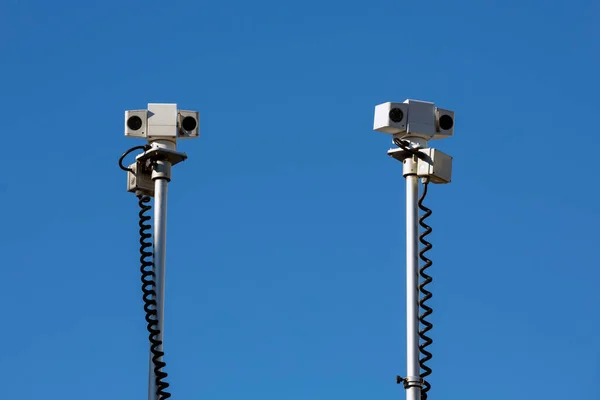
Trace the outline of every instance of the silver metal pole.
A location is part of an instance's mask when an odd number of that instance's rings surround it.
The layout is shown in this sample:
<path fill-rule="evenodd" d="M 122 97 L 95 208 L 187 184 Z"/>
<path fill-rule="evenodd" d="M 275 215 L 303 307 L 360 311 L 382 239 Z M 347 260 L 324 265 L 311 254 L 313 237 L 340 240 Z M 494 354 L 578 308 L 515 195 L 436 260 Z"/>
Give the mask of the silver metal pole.
<path fill-rule="evenodd" d="M 403 171 L 406 181 L 406 286 L 407 334 L 407 378 L 406 400 L 421 400 L 420 364 L 419 359 L 419 315 L 418 268 L 419 264 L 418 255 L 418 180 L 416 173 L 417 162 L 411 157 L 405 160 Z"/>
<path fill-rule="evenodd" d="M 155 283 L 158 326 L 160 333 L 156 337 L 157 340 L 163 341 L 164 329 L 164 309 L 166 268 L 166 237 L 168 184 L 171 174 L 171 163 L 167 161 L 157 161 L 154 167 L 152 175 L 155 184 L 154 207 L 154 229 L 153 268 L 155 275 Z M 156 385 L 156 376 L 151 352 L 150 359 L 148 397 L 149 400 L 157 400 Z M 161 344 L 158 351 L 163 351 L 163 347 Z"/>

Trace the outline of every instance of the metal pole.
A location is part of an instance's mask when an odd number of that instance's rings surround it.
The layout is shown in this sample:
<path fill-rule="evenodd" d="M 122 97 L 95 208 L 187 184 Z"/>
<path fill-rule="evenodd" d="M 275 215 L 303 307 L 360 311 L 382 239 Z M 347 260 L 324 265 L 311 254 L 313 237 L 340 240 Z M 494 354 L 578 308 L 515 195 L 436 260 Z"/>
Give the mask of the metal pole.
<path fill-rule="evenodd" d="M 416 173 L 417 164 L 412 156 L 404 161 L 403 171 L 406 181 L 406 275 L 407 295 L 406 299 L 407 321 L 407 379 L 406 400 L 421 400 L 421 387 L 419 353 L 419 317 L 418 268 L 419 264 L 418 257 L 418 180 Z"/>
<path fill-rule="evenodd" d="M 171 163 L 167 161 L 157 161 L 154 166 L 152 176 L 155 184 L 154 207 L 154 229 L 153 268 L 155 275 L 155 283 L 158 326 L 160 332 L 156 337 L 157 340 L 163 341 L 164 329 L 164 309 L 166 268 L 166 236 L 168 184 L 171 174 Z M 148 397 L 149 400 L 157 400 L 156 377 L 151 352 L 150 359 Z M 163 351 L 163 347 L 161 344 L 158 351 Z"/>

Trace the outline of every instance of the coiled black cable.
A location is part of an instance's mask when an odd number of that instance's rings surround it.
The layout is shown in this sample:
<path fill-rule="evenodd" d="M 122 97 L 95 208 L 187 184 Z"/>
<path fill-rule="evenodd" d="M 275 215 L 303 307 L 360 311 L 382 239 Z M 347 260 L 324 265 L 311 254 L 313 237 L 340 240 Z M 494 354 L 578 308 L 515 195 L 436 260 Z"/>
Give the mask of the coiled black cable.
<path fill-rule="evenodd" d="M 148 204 L 151 200 L 149 196 L 142 195 L 138 195 L 138 203 L 140 208 L 139 215 L 140 253 L 141 273 L 142 287 L 145 317 L 149 334 L 150 347 L 156 380 L 156 387 L 158 400 L 162 400 L 170 398 L 171 394 L 165 390 L 170 386 L 164 380 L 169 375 L 161 370 L 167 365 L 161 360 L 165 353 L 159 349 L 162 347 L 162 341 L 156 338 L 161 334 L 158 328 L 158 321 L 155 284 L 155 275 L 153 269 L 153 262 L 147 259 L 154 254 L 147 249 L 152 248 L 152 243 L 148 240 L 153 236 L 148 231 L 152 228 L 148 222 L 152 216 L 145 214 L 153 208 Z"/>
<path fill-rule="evenodd" d="M 422 356 L 419 361 L 422 370 L 421 377 L 423 380 L 423 387 L 421 391 L 421 400 L 427 400 L 427 393 L 431 387 L 430 383 L 424 379 L 432 373 L 432 369 L 425 363 L 432 359 L 432 353 L 426 349 L 434 341 L 426 334 L 433 328 L 433 324 L 427 320 L 427 317 L 432 314 L 433 309 L 425 303 L 432 298 L 432 293 L 426 289 L 426 286 L 432 282 L 432 277 L 426 273 L 426 270 L 432 266 L 432 262 L 425 254 L 434 246 L 425 238 L 432 232 L 432 228 L 424 222 L 432 213 L 431 209 L 424 206 L 423 202 L 427 194 L 429 180 L 427 177 L 423 182 L 423 192 L 418 202 L 418 207 L 423 213 L 419 219 L 419 225 L 425 230 L 419 237 L 419 241 L 423 246 L 419 253 L 419 256 L 423 263 L 419 270 L 422 280 L 419 286 L 421 296 L 419 300 L 419 306 L 423 312 L 419 316 L 419 322 L 423 327 L 419 332 L 421 342 L 419 346 L 419 350 Z"/>
<path fill-rule="evenodd" d="M 431 276 L 426 273 L 426 270 L 431 267 L 433 263 L 425 254 L 433 248 L 432 244 L 425 238 L 432 232 L 432 228 L 424 221 L 432 215 L 432 210 L 427 207 L 423 204 L 428 190 L 429 178 L 423 179 L 423 192 L 418 201 L 418 207 L 423 213 L 419 219 L 419 225 L 425 230 L 419 237 L 419 241 L 423 246 L 419 252 L 419 257 L 423 263 L 419 270 L 421 281 L 418 288 L 420 293 L 419 306 L 422 312 L 419 316 L 419 324 L 424 327 L 418 331 L 421 342 L 419 345 L 419 350 L 422 356 L 419 361 L 421 370 L 424 371 L 419 375 L 422 381 L 421 400 L 427 400 L 427 392 L 431 389 L 431 384 L 424 378 L 432 374 L 432 369 L 426 363 L 432 359 L 432 353 L 426 349 L 434 342 L 427 334 L 433 327 L 433 324 L 426 318 L 432 314 L 433 309 L 425 303 L 432 298 L 432 293 L 425 288 L 433 281 Z M 393 143 L 413 156 L 423 160 L 427 160 L 425 154 L 420 151 L 420 147 L 410 147 L 410 143 L 404 140 L 398 138 L 394 138 Z M 397 383 L 404 383 L 405 388 L 409 387 L 405 378 L 398 376 Z"/>

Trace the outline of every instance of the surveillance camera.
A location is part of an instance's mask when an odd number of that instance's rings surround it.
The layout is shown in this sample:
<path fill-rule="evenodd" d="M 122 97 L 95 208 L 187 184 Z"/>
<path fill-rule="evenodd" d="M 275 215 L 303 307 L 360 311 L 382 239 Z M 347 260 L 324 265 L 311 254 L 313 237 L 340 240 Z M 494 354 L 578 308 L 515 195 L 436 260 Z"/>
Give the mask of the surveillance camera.
<path fill-rule="evenodd" d="M 199 138 L 199 113 L 195 111 L 183 110 L 177 110 L 177 104 L 149 103 L 147 110 L 130 110 L 125 112 L 125 136 L 140 138 L 146 138 L 150 141 L 163 140 L 173 142 L 179 139 Z"/>
<path fill-rule="evenodd" d="M 427 140 L 434 139 L 441 139 L 447 137 L 452 136 L 453 132 L 454 118 L 454 112 L 435 107 L 434 103 L 408 99 L 401 103 L 389 102 L 375 106 L 374 130 L 393 135 L 399 138 L 419 138 Z"/>
<path fill-rule="evenodd" d="M 125 136 L 132 137 L 143 138 L 147 138 L 147 110 L 130 110 L 125 112 Z"/>
<path fill-rule="evenodd" d="M 436 108 L 436 134 L 434 135 L 434 139 L 442 139 L 453 135 L 454 123 L 454 112 L 452 111 L 439 108 Z"/>
<path fill-rule="evenodd" d="M 397 134 L 406 132 L 408 115 L 408 104 L 388 102 L 379 105 L 375 107 L 374 130 L 390 134 Z"/>
<path fill-rule="evenodd" d="M 199 135 L 199 112 L 193 111 L 183 110 L 179 110 L 178 119 L 178 138 L 181 139 L 197 138 Z"/>

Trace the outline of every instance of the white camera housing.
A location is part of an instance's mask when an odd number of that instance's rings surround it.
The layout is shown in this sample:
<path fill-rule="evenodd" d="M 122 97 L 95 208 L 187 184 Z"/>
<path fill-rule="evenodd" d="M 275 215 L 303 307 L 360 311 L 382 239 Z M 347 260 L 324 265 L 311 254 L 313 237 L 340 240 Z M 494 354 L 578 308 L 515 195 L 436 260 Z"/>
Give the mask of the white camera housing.
<path fill-rule="evenodd" d="M 453 135 L 454 123 L 454 112 L 452 111 L 435 107 L 434 103 L 408 99 L 401 103 L 393 102 L 388 102 L 375 106 L 374 126 L 374 130 L 393 135 L 400 138 L 416 137 L 427 140 L 436 139 L 442 139 Z"/>
<path fill-rule="evenodd" d="M 129 137 L 142 138 L 147 138 L 147 130 L 148 110 L 129 110 L 125 112 L 125 136 Z"/>
<path fill-rule="evenodd" d="M 200 121 L 199 116 L 199 112 L 195 111 L 183 110 L 179 110 L 178 115 L 177 129 L 178 133 L 178 139 L 188 139 L 195 138 L 199 137 L 199 125 Z"/>
<path fill-rule="evenodd" d="M 152 141 L 160 139 L 174 141 L 178 139 L 187 139 L 199 137 L 199 112 L 187 110 L 178 110 L 176 104 L 148 103 L 148 110 L 129 110 L 125 112 L 125 136 L 137 138 L 145 138 Z"/>

